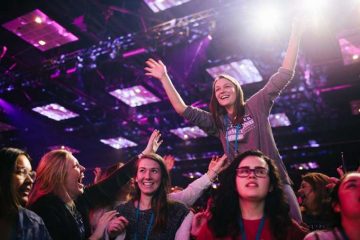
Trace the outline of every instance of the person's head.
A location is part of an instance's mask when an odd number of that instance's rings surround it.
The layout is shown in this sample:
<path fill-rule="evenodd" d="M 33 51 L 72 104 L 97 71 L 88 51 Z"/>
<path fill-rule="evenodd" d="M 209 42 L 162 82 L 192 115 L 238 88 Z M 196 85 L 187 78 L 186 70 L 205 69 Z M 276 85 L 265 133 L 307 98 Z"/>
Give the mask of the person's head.
<path fill-rule="evenodd" d="M 212 94 L 210 104 L 210 110 L 215 120 L 217 125 L 220 124 L 220 117 L 228 112 L 225 109 L 233 105 L 235 116 L 240 117 L 244 114 L 244 98 L 242 89 L 238 81 L 234 78 L 226 74 L 222 74 L 216 77 L 213 83 Z"/>
<path fill-rule="evenodd" d="M 154 154 L 150 155 L 144 155 L 137 161 L 136 166 L 136 172 L 134 177 L 135 181 L 136 198 L 140 198 L 141 195 L 156 196 L 165 194 L 166 195 L 169 191 L 170 185 L 170 181 L 169 174 L 164 163 L 160 155 Z"/>
<path fill-rule="evenodd" d="M 302 176 L 302 181 L 298 193 L 302 200 L 301 204 L 305 211 L 310 214 L 317 215 L 324 214 L 324 211 L 329 203 L 329 191 L 326 185 L 330 183 L 330 179 L 327 175 L 320 173 L 314 172 L 312 173 L 308 173 Z"/>
<path fill-rule="evenodd" d="M 32 171 L 32 167 L 30 162 L 31 158 L 25 151 L 15 148 L 2 148 L 0 151 L 0 206 L 1 212 L 16 212 L 19 206 L 25 206 L 28 201 L 28 197 L 36 176 L 35 172 Z"/>
<path fill-rule="evenodd" d="M 84 175 L 85 168 L 79 164 L 78 160 L 72 155 L 72 153 L 66 150 L 52 150 L 44 155 L 41 159 L 39 165 L 37 169 L 37 180 L 34 186 L 34 188 L 30 196 L 30 205 L 34 202 L 40 197 L 47 194 L 51 193 L 59 197 L 66 202 L 74 200 L 83 193 L 84 189 L 82 182 Z"/>
<path fill-rule="evenodd" d="M 289 206 L 285 199 L 279 173 L 273 161 L 269 158 L 259 151 L 247 151 L 237 156 L 234 160 L 224 172 L 224 178 L 221 180 L 219 190 L 216 196 L 214 206 L 212 209 L 213 218 L 209 221 L 209 226 L 214 230 L 218 237 L 221 237 L 230 234 L 234 236 L 238 235 L 240 230 L 237 224 L 238 218 L 241 214 L 241 210 L 240 206 L 242 202 L 246 201 L 255 203 L 264 202 L 264 213 L 270 220 L 270 224 L 273 234 L 280 238 L 283 231 L 278 231 L 281 225 L 285 230 L 291 222 L 289 214 Z"/>
<path fill-rule="evenodd" d="M 135 194 L 134 199 L 140 201 L 142 196 L 151 197 L 151 206 L 155 214 L 155 221 L 153 229 L 156 232 L 161 231 L 166 225 L 168 214 L 168 205 L 167 194 L 169 193 L 170 185 L 170 181 L 169 174 L 163 161 L 162 157 L 156 154 L 151 154 L 147 155 L 143 155 L 140 159 L 137 160 L 134 179 L 135 179 Z"/>
<path fill-rule="evenodd" d="M 339 226 L 341 225 L 341 221 L 345 220 L 355 221 L 359 221 L 360 217 L 360 172 L 350 172 L 345 174 L 336 185 L 333 190 L 331 194 L 331 201 L 333 209 L 337 217 L 337 222 L 335 223 Z"/>

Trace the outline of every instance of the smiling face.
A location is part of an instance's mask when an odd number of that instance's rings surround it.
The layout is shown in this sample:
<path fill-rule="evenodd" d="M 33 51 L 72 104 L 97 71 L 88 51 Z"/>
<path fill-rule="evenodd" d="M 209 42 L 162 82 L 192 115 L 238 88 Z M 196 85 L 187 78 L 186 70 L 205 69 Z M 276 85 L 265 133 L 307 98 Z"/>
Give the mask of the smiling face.
<path fill-rule="evenodd" d="M 66 169 L 65 185 L 65 189 L 72 200 L 74 200 L 84 192 L 84 186 L 82 182 L 84 175 L 85 168 L 79 164 L 78 160 L 72 155 L 69 156 Z"/>
<path fill-rule="evenodd" d="M 241 200 L 260 201 L 264 201 L 267 195 L 270 190 L 270 179 L 267 174 L 266 177 L 262 178 L 257 177 L 253 171 L 251 171 L 248 177 L 240 177 L 236 175 L 236 186 L 238 194 Z M 247 156 L 239 163 L 238 168 L 247 167 L 251 169 L 260 168 L 269 169 L 265 160 L 257 156 Z"/>
<path fill-rule="evenodd" d="M 144 158 L 139 161 L 136 175 L 135 180 L 140 190 L 141 194 L 152 196 L 158 189 L 160 187 L 162 174 L 161 171 L 160 165 L 155 161 L 151 159 L 147 158 Z"/>
<path fill-rule="evenodd" d="M 226 108 L 234 105 L 236 100 L 236 92 L 235 85 L 230 81 L 224 78 L 220 78 L 218 79 L 217 79 L 214 85 L 215 96 L 220 106 L 222 106 Z"/>
<path fill-rule="evenodd" d="M 27 204 L 30 191 L 31 191 L 34 181 L 35 180 L 31 177 L 34 177 L 33 171 L 32 173 L 32 168 L 29 159 L 24 155 L 19 155 L 16 161 L 15 171 L 13 175 L 13 181 L 16 194 L 18 198 L 19 203 L 23 206 Z"/>

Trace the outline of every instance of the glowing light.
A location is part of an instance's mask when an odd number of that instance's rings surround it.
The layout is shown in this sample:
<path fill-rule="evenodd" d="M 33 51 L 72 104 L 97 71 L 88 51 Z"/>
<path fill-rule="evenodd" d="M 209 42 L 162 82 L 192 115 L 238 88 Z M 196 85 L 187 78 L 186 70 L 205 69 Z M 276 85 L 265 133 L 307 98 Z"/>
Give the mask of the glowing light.
<path fill-rule="evenodd" d="M 34 18 L 36 19 L 34 21 L 39 24 L 43 23 L 42 22 L 42 19 L 38 16 Z"/>
<path fill-rule="evenodd" d="M 38 43 L 42 46 L 43 46 L 47 43 L 45 41 L 41 40 L 39 40 Z"/>

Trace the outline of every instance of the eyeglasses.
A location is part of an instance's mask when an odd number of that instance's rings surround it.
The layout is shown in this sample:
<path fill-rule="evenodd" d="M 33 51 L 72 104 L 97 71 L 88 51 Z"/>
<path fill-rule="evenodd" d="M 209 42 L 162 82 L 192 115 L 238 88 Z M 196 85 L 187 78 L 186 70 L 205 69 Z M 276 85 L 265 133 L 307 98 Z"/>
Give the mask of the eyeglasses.
<path fill-rule="evenodd" d="M 15 174 L 20 176 L 24 178 L 26 178 L 28 175 L 34 182 L 36 178 L 36 172 L 34 171 L 29 171 L 31 172 L 28 171 L 24 168 L 18 168 L 20 169 L 16 169 Z"/>
<path fill-rule="evenodd" d="M 241 178 L 245 178 L 247 177 L 253 172 L 255 176 L 260 178 L 264 178 L 268 176 L 268 169 L 267 169 L 263 167 L 256 167 L 253 169 L 252 169 L 248 167 L 239 167 L 241 168 L 237 168 L 236 171 L 237 176 Z"/>

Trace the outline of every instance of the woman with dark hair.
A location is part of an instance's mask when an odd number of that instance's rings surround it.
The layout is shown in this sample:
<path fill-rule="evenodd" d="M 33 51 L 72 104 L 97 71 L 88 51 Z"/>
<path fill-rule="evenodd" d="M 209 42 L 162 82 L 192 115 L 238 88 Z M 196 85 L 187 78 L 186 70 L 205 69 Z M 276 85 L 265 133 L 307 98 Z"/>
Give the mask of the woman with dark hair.
<path fill-rule="evenodd" d="M 96 184 L 85 188 L 82 182 L 85 169 L 69 151 L 63 150 L 54 150 L 45 154 L 40 161 L 37 171 L 38 178 L 30 195 L 29 205 L 31 209 L 42 217 L 47 227 L 52 238 L 61 240 L 80 239 L 101 239 L 108 223 L 116 215 L 116 211 L 110 211 L 101 216 L 97 225 L 92 233 L 89 221 L 89 211 L 105 201 L 108 202 L 114 201 L 115 193 L 130 180 L 134 162 L 136 161 L 137 156 L 120 168 L 115 171 L 112 175 Z M 150 153 L 157 150 L 158 143 L 160 136 L 159 131 L 155 130 L 150 137 L 148 145 L 143 152 Z"/>
<path fill-rule="evenodd" d="M 38 215 L 31 211 L 24 208 L 28 201 L 28 196 L 34 182 L 36 174 L 32 169 L 30 161 L 31 159 L 29 155 L 24 151 L 14 148 L 4 148 L 0 150 L 0 227 L 1 239 L 51 239 L 43 221 Z"/>
<path fill-rule="evenodd" d="M 302 176 L 302 181 L 298 193 L 300 196 L 301 202 L 302 218 L 307 227 L 311 231 L 328 228 L 332 226 L 332 222 L 331 221 L 332 217 L 330 203 L 330 189 L 326 186 L 331 183 L 330 177 L 322 173 L 312 172 L 313 173 L 308 173 Z"/>
<path fill-rule="evenodd" d="M 125 239 L 162 239 L 166 240 L 173 239 L 185 239 L 181 227 L 183 221 L 189 213 L 189 209 L 184 205 L 177 202 L 169 201 L 167 195 L 170 189 L 170 181 L 168 172 L 162 159 L 159 155 L 153 154 L 151 155 L 144 155 L 136 162 L 135 185 L 135 191 L 134 198 L 127 203 L 117 207 L 118 212 L 124 220 L 124 225 L 118 229 L 113 229 L 111 223 L 108 228 L 110 236 L 115 236 L 120 233 L 124 234 L 126 229 Z M 189 235 L 189 231 L 185 234 Z"/>
<path fill-rule="evenodd" d="M 276 145 L 268 118 L 275 99 L 293 78 L 300 41 L 304 26 L 295 20 L 286 54 L 282 64 L 277 73 L 273 75 L 265 86 L 254 95 L 246 101 L 244 101 L 243 91 L 238 81 L 234 78 L 225 74 L 220 75 L 214 79 L 210 107 L 210 112 L 194 107 L 186 105 L 172 83 L 167 73 L 166 66 L 159 60 L 150 59 L 146 61 L 147 67 L 145 67 L 146 75 L 159 79 L 162 84 L 169 99 L 176 112 L 211 135 L 218 137 L 222 144 L 225 153 L 231 162 L 236 155 L 252 149 L 259 149 L 274 160 L 280 172 L 281 179 L 284 184 L 284 188 L 291 208 L 291 214 L 293 218 L 300 222 L 301 220 L 301 215 L 298 203 L 294 192 L 290 185 L 291 181 L 287 173 L 285 166 L 282 161 Z"/>
<path fill-rule="evenodd" d="M 198 235 L 197 239 L 205 240 L 218 239 L 262 239 L 266 240 L 275 239 L 279 240 L 286 239 L 290 240 L 303 239 L 305 232 L 289 215 L 289 206 L 285 199 L 278 171 L 272 160 L 259 151 L 248 151 L 236 157 L 229 167 L 224 172 L 224 178 L 220 183 L 219 189 L 214 200 L 214 204 L 211 210 L 211 217 L 207 224 L 204 224 Z"/>
<path fill-rule="evenodd" d="M 328 230 L 320 230 L 312 232 L 307 235 L 304 240 L 360 240 L 360 172 L 349 172 L 342 177 L 336 184 L 331 194 L 331 206 L 333 212 L 335 216 L 334 223 L 335 221 L 335 228 Z"/>

